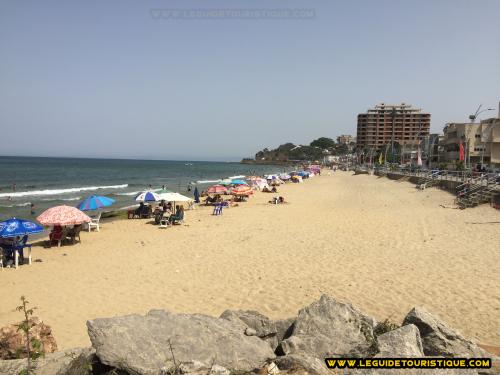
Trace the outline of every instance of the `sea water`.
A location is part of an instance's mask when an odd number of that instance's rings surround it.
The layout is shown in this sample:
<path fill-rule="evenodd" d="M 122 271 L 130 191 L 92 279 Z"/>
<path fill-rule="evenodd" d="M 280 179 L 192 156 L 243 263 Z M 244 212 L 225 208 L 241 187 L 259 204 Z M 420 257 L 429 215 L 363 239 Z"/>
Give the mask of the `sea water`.
<path fill-rule="evenodd" d="M 75 206 L 86 197 L 92 195 L 103 195 L 113 198 L 117 202 L 109 209 L 124 209 L 137 203 L 133 200 L 140 191 L 151 189 L 161 189 L 164 185 L 168 189 L 192 197 L 195 185 L 200 191 L 222 179 L 235 176 L 250 175 L 260 175 L 283 172 L 284 166 L 250 165 L 228 162 L 176 161 L 62 158 L 7 157 L 0 156 L 0 219 L 11 217 L 34 218 L 47 208 L 63 204 Z"/>

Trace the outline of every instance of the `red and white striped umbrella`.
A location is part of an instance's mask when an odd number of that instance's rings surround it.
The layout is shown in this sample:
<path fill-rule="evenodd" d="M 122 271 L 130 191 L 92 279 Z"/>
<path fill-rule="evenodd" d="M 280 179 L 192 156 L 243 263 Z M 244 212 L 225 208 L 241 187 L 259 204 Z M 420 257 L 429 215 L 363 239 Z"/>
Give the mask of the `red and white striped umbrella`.
<path fill-rule="evenodd" d="M 59 225 L 63 226 L 80 224 L 91 221 L 90 217 L 78 209 L 70 206 L 63 205 L 50 208 L 45 211 L 36 218 L 41 224 L 46 225 Z"/>
<path fill-rule="evenodd" d="M 213 185 L 207 189 L 207 192 L 210 194 L 226 194 L 228 193 L 228 189 L 224 186 L 220 185 Z"/>
<path fill-rule="evenodd" d="M 246 185 L 240 185 L 235 187 L 231 190 L 231 194 L 233 195 L 246 196 L 253 194 L 253 192 L 252 188 Z"/>

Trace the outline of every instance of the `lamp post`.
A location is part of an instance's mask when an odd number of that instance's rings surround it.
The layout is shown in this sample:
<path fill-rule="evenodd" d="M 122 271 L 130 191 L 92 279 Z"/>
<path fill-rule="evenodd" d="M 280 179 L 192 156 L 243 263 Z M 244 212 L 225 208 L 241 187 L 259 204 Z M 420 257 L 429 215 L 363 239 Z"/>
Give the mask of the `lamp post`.
<path fill-rule="evenodd" d="M 491 111 L 495 109 L 491 108 L 480 110 L 482 106 L 482 105 L 481 103 L 475 113 L 475 114 L 469 116 L 469 118 L 471 121 L 471 123 L 474 123 L 478 115 L 482 113 L 487 111 Z"/>

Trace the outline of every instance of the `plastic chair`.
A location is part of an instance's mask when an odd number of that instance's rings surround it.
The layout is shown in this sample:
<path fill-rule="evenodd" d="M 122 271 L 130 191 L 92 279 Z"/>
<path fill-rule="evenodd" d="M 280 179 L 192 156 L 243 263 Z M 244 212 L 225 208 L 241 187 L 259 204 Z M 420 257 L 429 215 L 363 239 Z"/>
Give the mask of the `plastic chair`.
<path fill-rule="evenodd" d="M 214 206 L 213 215 L 216 216 L 222 215 L 223 207 L 223 205 L 222 204 L 218 204 Z"/>
<path fill-rule="evenodd" d="M 99 233 L 100 228 L 99 224 L 102 213 L 100 211 L 97 216 L 90 219 L 92 220 L 88 223 L 88 229 L 89 233 L 94 227 Z"/>

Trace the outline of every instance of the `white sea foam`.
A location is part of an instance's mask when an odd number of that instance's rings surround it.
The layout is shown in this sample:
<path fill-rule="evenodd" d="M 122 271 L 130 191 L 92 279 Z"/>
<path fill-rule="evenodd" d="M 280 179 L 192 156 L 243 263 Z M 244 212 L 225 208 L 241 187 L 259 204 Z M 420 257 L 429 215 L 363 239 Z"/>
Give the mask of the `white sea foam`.
<path fill-rule="evenodd" d="M 200 180 L 195 182 L 199 184 L 213 183 L 217 183 L 221 181 L 222 180 L 218 179 L 216 180 Z"/>
<path fill-rule="evenodd" d="M 73 201 L 82 199 L 81 195 L 76 197 L 62 198 L 52 197 L 54 198 L 42 198 L 41 201 L 57 201 L 55 200 L 64 201 Z"/>
<path fill-rule="evenodd" d="M 13 197 L 11 198 L 20 197 L 33 196 L 56 195 L 70 193 L 75 192 L 88 191 L 92 191 L 102 189 L 122 189 L 128 187 L 128 184 L 121 185 L 100 186 L 84 187 L 80 187 L 64 189 L 41 190 L 18 192 L 0 193 L 0 197 Z"/>
<path fill-rule="evenodd" d="M 23 207 L 30 206 L 31 203 L 30 202 L 26 202 L 26 203 L 15 204 L 11 205 L 0 205 L 0 207 L 10 208 L 17 207 Z"/>
<path fill-rule="evenodd" d="M 119 193 L 115 193 L 115 195 L 122 196 L 132 196 L 137 195 L 141 192 L 139 191 L 135 191 L 135 192 Z"/>

